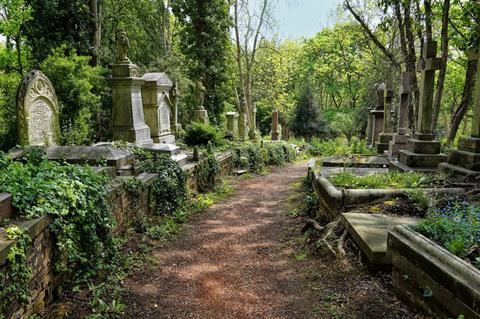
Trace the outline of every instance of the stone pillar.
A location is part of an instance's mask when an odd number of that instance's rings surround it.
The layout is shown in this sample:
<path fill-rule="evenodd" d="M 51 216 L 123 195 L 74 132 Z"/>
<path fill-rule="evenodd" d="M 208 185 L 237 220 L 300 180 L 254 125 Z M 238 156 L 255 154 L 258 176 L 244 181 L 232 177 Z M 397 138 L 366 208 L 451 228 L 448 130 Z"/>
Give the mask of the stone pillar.
<path fill-rule="evenodd" d="M 255 103 L 252 103 L 251 117 L 250 130 L 249 137 L 252 139 L 256 139 L 257 131 L 256 133 L 257 128 L 256 123 L 256 116 L 257 112 L 256 105 Z"/>
<path fill-rule="evenodd" d="M 393 168 L 403 171 L 417 171 L 432 172 L 437 170 L 439 164 L 447 160 L 447 156 L 440 153 L 441 146 L 433 133 L 432 128 L 433 101 L 435 78 L 435 71 L 440 69 L 441 59 L 436 57 L 437 49 L 437 41 L 425 42 L 423 59 L 418 62 L 417 70 L 421 72 L 420 89 L 420 101 L 417 127 L 414 136 L 407 141 L 407 150 L 400 151 L 398 162 L 393 163 Z"/>
<path fill-rule="evenodd" d="M 227 130 L 232 132 L 235 139 L 238 139 L 239 135 L 238 128 L 238 123 L 239 113 L 237 112 L 228 112 L 227 114 L 226 112 L 227 126 Z"/>
<path fill-rule="evenodd" d="M 392 158 L 395 156 L 398 156 L 399 152 L 406 149 L 408 136 L 407 135 L 408 121 L 408 117 L 410 98 L 410 72 L 402 72 L 400 87 L 398 117 L 397 134 L 394 135 L 392 140 L 389 144 L 389 157 Z"/>
<path fill-rule="evenodd" d="M 439 169 L 453 173 L 455 175 L 480 175 L 480 58 L 480 49 L 475 48 L 468 51 L 468 60 L 471 61 L 478 60 L 478 64 L 473 99 L 473 112 L 471 137 L 460 138 L 458 150 L 454 150 L 449 154 L 448 163 L 441 163 Z"/>
<path fill-rule="evenodd" d="M 386 85 L 383 83 L 377 85 L 376 90 L 376 106 L 374 110 L 370 111 L 370 115 L 372 118 L 372 133 L 371 131 L 372 139 L 372 145 L 376 145 L 378 142 L 380 134 L 383 130 L 384 122 L 384 98 Z"/>
<path fill-rule="evenodd" d="M 374 115 L 370 113 L 372 111 L 370 111 L 368 115 L 368 118 L 366 132 L 366 139 L 368 147 L 373 145 L 373 128 L 375 117 Z"/>
<path fill-rule="evenodd" d="M 154 143 L 162 143 L 175 144 L 175 138 L 173 134 L 171 134 L 171 125 L 170 120 L 172 111 L 171 110 L 171 101 L 169 97 L 169 93 L 173 86 L 173 83 L 166 73 L 147 73 L 142 77 L 145 81 L 145 82 L 142 88 L 142 95 L 145 119 L 146 124 L 150 127 L 150 132 Z"/>
<path fill-rule="evenodd" d="M 171 115 L 171 128 L 172 130 L 175 134 L 181 132 L 182 128 L 182 126 L 179 122 L 178 115 L 178 94 L 179 96 L 178 90 L 178 86 L 175 82 L 172 87 L 169 95 L 170 99 L 173 109 Z"/>
<path fill-rule="evenodd" d="M 112 115 L 113 125 L 112 127 L 114 139 L 139 144 L 151 144 L 152 140 L 150 134 L 150 129 L 145 122 L 143 109 L 142 94 L 141 90 L 145 80 L 139 77 L 139 71 L 137 66 L 128 62 L 112 65 L 112 76 L 109 80 L 112 90 Z"/>
<path fill-rule="evenodd" d="M 279 121 L 279 114 L 278 110 L 274 110 L 272 114 L 272 136 L 271 136 L 273 141 L 277 141 L 280 140 Z"/>
<path fill-rule="evenodd" d="M 384 154 L 387 149 L 388 151 L 389 143 L 393 138 L 394 133 L 392 120 L 391 118 L 391 114 L 393 95 L 393 91 L 390 83 L 385 86 L 384 94 L 383 99 L 384 97 L 384 112 L 383 131 L 379 135 L 378 141 L 376 145 L 378 154 Z"/>

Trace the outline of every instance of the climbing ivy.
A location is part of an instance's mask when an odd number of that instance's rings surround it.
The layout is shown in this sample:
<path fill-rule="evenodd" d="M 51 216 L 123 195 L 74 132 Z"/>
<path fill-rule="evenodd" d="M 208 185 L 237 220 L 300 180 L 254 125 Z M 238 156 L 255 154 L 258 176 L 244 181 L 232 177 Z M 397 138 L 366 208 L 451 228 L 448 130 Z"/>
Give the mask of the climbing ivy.
<path fill-rule="evenodd" d="M 197 177 L 197 182 L 199 191 L 204 192 L 213 189 L 217 183 L 220 171 L 220 167 L 218 162 L 215 157 L 212 143 L 209 142 L 207 148 L 206 154 L 206 158 L 199 162 L 197 169 L 198 174 Z"/>

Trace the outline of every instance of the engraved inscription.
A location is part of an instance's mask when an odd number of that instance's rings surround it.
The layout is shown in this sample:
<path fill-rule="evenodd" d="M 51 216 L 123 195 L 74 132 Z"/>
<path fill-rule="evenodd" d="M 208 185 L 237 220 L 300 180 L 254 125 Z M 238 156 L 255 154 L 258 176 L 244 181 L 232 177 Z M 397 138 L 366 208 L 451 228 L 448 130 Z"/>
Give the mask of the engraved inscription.
<path fill-rule="evenodd" d="M 31 145 L 50 145 L 54 144 L 55 137 L 54 134 L 54 128 L 52 125 L 52 119 L 54 115 L 51 107 L 47 103 L 46 101 L 40 99 L 40 100 L 35 101 L 31 107 L 30 112 L 28 117 L 30 137 L 30 141 Z"/>
<path fill-rule="evenodd" d="M 163 103 L 162 104 L 159 110 L 160 120 L 160 132 L 163 133 L 170 133 L 170 109 L 167 104 Z"/>

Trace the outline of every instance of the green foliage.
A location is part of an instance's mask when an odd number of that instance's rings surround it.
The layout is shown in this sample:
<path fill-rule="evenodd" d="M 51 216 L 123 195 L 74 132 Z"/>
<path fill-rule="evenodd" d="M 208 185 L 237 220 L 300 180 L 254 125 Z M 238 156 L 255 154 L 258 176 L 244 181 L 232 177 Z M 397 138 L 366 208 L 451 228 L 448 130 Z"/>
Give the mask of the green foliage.
<path fill-rule="evenodd" d="M 63 46 L 52 51 L 52 55 L 48 56 L 41 65 L 41 68 L 51 81 L 56 91 L 59 100 L 60 108 L 60 121 L 63 143 L 70 145 L 79 145 L 90 144 L 101 139 L 107 135 L 105 128 L 110 125 L 110 108 L 107 102 L 108 92 L 108 87 L 105 78 L 105 70 L 100 67 L 93 67 L 89 65 L 89 57 L 79 56 Z M 65 56 L 65 52 L 70 52 L 66 55 Z"/>
<path fill-rule="evenodd" d="M 212 144 L 211 145 L 210 141 L 207 147 L 206 158 L 199 162 L 197 169 L 198 170 L 197 174 L 197 181 L 198 187 L 200 192 L 205 192 L 214 188 L 217 182 L 220 171 L 220 167 L 218 162 L 215 157 Z"/>
<path fill-rule="evenodd" d="M 16 145 L 18 139 L 16 115 L 16 92 L 21 79 L 21 77 L 16 73 L 0 73 L 0 149 L 5 150 L 5 151 Z M 0 59 L 3 59 L 6 49 L 0 49 Z M 7 66 L 2 64 L 6 61 L 0 61 L 2 68 Z"/>
<path fill-rule="evenodd" d="M 266 165 L 280 166 L 289 163 L 293 162 L 296 157 L 295 150 L 290 145 L 283 143 L 264 143 L 263 148 L 261 145 L 254 143 L 240 143 L 234 145 L 232 151 L 233 159 L 232 159 L 234 167 L 245 169 L 247 169 L 253 172 L 258 173 L 262 172 Z"/>
<path fill-rule="evenodd" d="M 376 155 L 376 151 L 366 146 L 366 141 L 353 137 L 348 141 L 344 138 L 338 138 L 334 140 L 323 140 L 315 138 L 311 140 L 308 150 L 309 154 L 313 156 L 328 156 L 339 155 L 343 156 L 360 155 Z"/>
<path fill-rule="evenodd" d="M 12 226 L 5 229 L 0 228 L 0 233 L 5 232 L 8 240 L 15 241 L 14 245 L 10 247 L 6 256 L 6 271 L 0 273 L 0 313 L 3 313 L 15 300 L 23 304 L 27 302 L 30 295 L 29 288 L 30 280 L 32 276 L 32 270 L 27 261 L 27 253 L 31 243 L 31 237 L 17 226 Z"/>
<path fill-rule="evenodd" d="M 409 172 L 405 173 L 401 172 L 390 172 L 386 173 L 380 173 L 371 175 L 359 176 L 348 173 L 341 173 L 330 178 L 330 181 L 336 186 L 344 188 L 352 188 L 350 189 L 365 188 L 381 189 L 392 188 L 398 189 L 409 188 L 416 188 L 420 187 L 429 181 L 429 178 L 425 175 L 419 173 Z"/>
<path fill-rule="evenodd" d="M 454 254 L 462 258 L 467 258 L 479 268 L 480 264 L 477 261 L 480 256 L 478 253 L 478 249 L 480 242 L 480 207 L 475 204 L 470 204 L 464 201 L 448 201 L 445 204 L 430 211 L 425 220 L 415 227 L 416 230 L 435 241 L 441 244 Z"/>
<path fill-rule="evenodd" d="M 329 130 L 327 123 L 321 118 L 319 108 L 314 101 L 314 95 L 310 85 L 307 84 L 301 94 L 298 100 L 293 119 L 291 128 L 295 135 L 304 137 L 308 140 L 315 136 L 318 137 L 327 137 Z"/>
<path fill-rule="evenodd" d="M 432 200 L 432 196 L 430 195 L 426 192 L 420 189 L 418 190 L 409 190 L 406 195 L 409 200 L 413 203 L 416 209 L 420 212 L 427 212 L 432 206 L 433 205 Z"/>
<path fill-rule="evenodd" d="M 206 89 L 205 102 L 205 107 L 214 123 L 219 123 L 223 114 L 224 104 L 226 100 L 226 85 L 228 78 L 226 71 L 228 68 L 227 58 L 230 53 L 230 40 L 229 29 L 231 25 L 231 20 L 229 12 L 230 5 L 228 1 L 224 0 L 180 0 L 172 2 L 172 6 L 173 12 L 178 19 L 182 26 L 180 30 L 180 46 L 181 50 L 188 60 L 188 72 L 192 81 L 196 81 L 203 76 L 204 85 Z"/>
<path fill-rule="evenodd" d="M 40 161 L 23 163 L 15 162 L 10 164 L 0 172 L 0 191 L 13 193 L 13 204 L 21 217 L 33 218 L 49 214 L 54 219 L 50 227 L 56 237 L 56 246 L 59 258 L 56 263 L 57 272 L 78 269 L 77 276 L 92 275 L 95 271 L 103 268 L 116 250 L 111 233 L 114 223 L 114 219 L 110 213 L 106 203 L 106 177 L 95 173 L 91 168 L 69 165 L 62 165 L 54 162 Z"/>
<path fill-rule="evenodd" d="M 186 127 L 184 139 L 185 143 L 190 146 L 199 146 L 201 145 L 206 146 L 210 141 L 214 145 L 219 145 L 223 143 L 223 138 L 221 132 L 214 127 L 208 124 L 198 123 L 194 123 Z"/>

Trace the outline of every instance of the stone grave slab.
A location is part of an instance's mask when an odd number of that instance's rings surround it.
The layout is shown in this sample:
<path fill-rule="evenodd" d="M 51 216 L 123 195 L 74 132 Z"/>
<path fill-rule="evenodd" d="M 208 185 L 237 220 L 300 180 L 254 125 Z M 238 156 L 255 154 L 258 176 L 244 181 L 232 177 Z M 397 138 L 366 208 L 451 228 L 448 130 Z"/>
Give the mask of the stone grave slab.
<path fill-rule="evenodd" d="M 14 210 L 12 205 L 12 201 L 13 197 L 11 194 L 7 193 L 0 193 L 0 220 L 5 219 L 11 219 L 14 213 Z"/>
<path fill-rule="evenodd" d="M 420 219 L 404 216 L 397 216 L 351 213 L 343 213 L 341 219 L 343 225 L 366 256 L 370 264 L 377 265 L 387 265 L 392 263 L 387 256 L 387 244 L 388 232 L 392 230 L 395 226 L 404 225 L 411 225 L 419 223 Z"/>
<path fill-rule="evenodd" d="M 385 156 L 356 156 L 350 157 L 337 155 L 333 156 L 327 157 L 322 160 L 322 166 L 332 167 L 336 166 L 347 167 L 377 167 L 384 168 L 388 167 L 389 161 Z"/>

